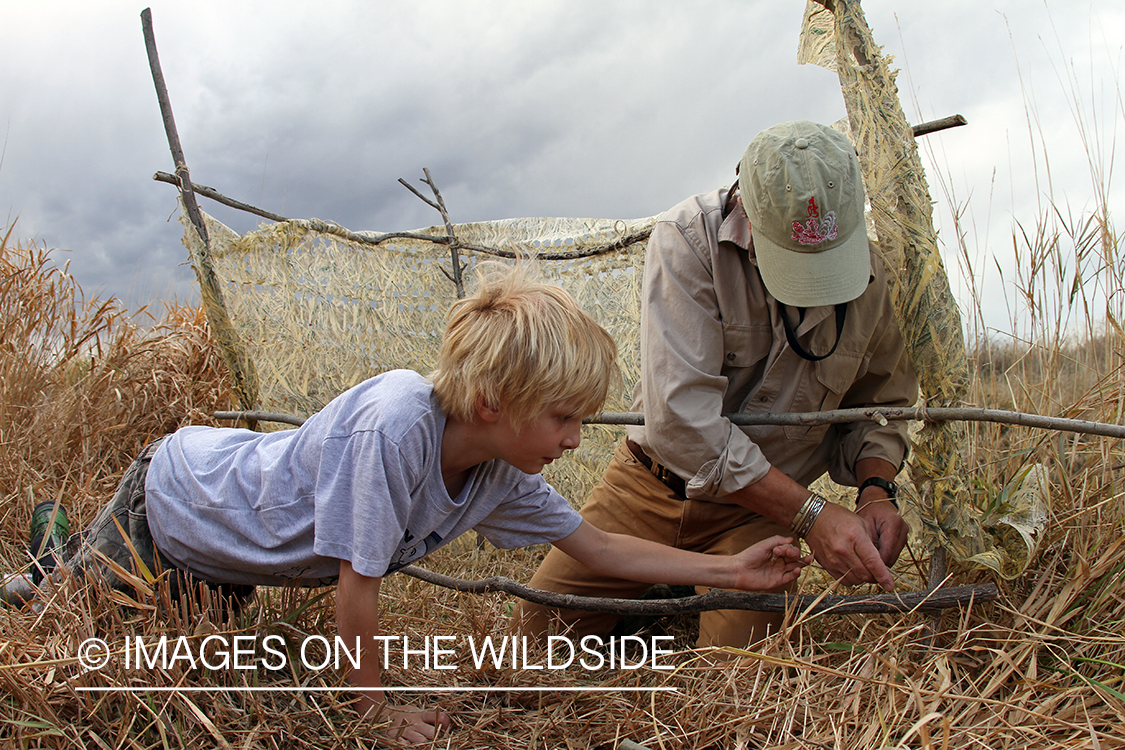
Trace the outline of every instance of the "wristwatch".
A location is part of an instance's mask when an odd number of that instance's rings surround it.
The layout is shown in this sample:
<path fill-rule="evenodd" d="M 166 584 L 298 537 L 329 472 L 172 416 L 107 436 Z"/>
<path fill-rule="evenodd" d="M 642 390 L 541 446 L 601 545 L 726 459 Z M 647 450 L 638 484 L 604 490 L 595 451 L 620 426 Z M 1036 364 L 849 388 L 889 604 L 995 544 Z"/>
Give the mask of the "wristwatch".
<path fill-rule="evenodd" d="M 856 504 L 858 511 L 859 505 L 859 500 L 862 493 L 867 487 L 874 486 L 880 487 L 886 492 L 891 503 L 898 509 L 897 497 L 898 487 L 896 483 L 879 477 L 870 477 L 859 486 L 857 495 Z"/>

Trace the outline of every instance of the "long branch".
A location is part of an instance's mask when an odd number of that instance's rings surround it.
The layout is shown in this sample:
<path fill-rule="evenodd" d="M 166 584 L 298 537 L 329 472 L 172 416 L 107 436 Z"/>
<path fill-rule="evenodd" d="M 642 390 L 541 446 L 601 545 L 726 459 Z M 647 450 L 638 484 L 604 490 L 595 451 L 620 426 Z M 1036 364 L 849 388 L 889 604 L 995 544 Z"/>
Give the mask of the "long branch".
<path fill-rule="evenodd" d="M 189 219 L 198 233 L 205 249 L 209 247 L 208 234 L 196 201 L 185 158 L 175 123 L 170 101 L 157 50 L 150 9 L 146 7 L 141 14 L 143 34 L 148 58 L 166 134 L 176 171 L 174 182 L 180 189 L 181 197 Z"/>
<path fill-rule="evenodd" d="M 807 426 L 873 421 L 911 420 L 936 422 L 945 421 L 970 421 L 999 423 L 1125 439 L 1125 426 L 1086 420 L 1063 418 L 992 409 L 947 407 L 937 408 L 914 407 L 910 408 L 880 407 L 797 413 L 742 413 L 725 415 L 735 426 L 768 425 Z M 221 420 L 259 420 L 299 425 L 305 420 L 297 416 L 266 412 L 221 411 L 213 414 L 214 418 Z M 585 424 L 622 425 L 644 425 L 644 414 L 629 412 L 604 412 L 586 420 Z"/>
<path fill-rule="evenodd" d="M 339 236 L 355 243 L 376 246 L 395 239 L 409 239 L 447 245 L 455 242 L 455 238 L 444 235 L 434 235 L 415 232 L 396 232 L 365 234 L 356 233 L 345 228 L 316 219 L 303 220 L 314 230 Z M 650 228 L 623 236 L 612 242 L 583 249 L 538 253 L 535 257 L 544 261 L 572 260 L 612 253 L 648 239 L 651 232 Z M 224 205 L 277 222 L 293 221 L 293 219 L 229 198 L 213 188 L 192 183 L 194 192 Z M 459 248 L 506 259 L 515 259 L 519 256 L 513 251 L 457 241 Z M 179 182 L 175 175 L 159 171 L 152 176 L 154 180 L 178 186 Z M 427 198 L 422 197 L 425 201 L 435 205 Z"/>
<path fill-rule="evenodd" d="M 210 187 L 197 184 L 193 184 L 194 192 L 227 206 L 277 222 L 285 222 L 291 220 L 283 216 L 228 197 Z M 154 180 L 178 186 L 178 181 L 174 175 L 158 170 L 153 176 Z"/>
<path fill-rule="evenodd" d="M 704 594 L 665 600 L 644 600 L 592 597 L 555 593 L 532 588 L 506 577 L 496 576 L 474 581 L 450 577 L 410 565 L 402 568 L 399 572 L 435 585 L 467 593 L 504 592 L 534 603 L 554 608 L 628 615 L 665 615 L 729 609 L 774 612 L 783 612 L 791 608 L 810 614 L 832 613 L 836 614 L 873 613 L 932 612 L 968 603 L 993 601 L 1000 596 L 995 584 L 949 587 L 913 592 L 870 595 L 794 595 L 712 590 Z"/>
<path fill-rule="evenodd" d="M 1125 438 L 1125 426 L 1086 420 L 1054 417 L 1010 411 L 979 408 L 949 407 L 928 408 L 920 406 L 911 408 L 891 407 L 844 409 L 820 412 L 770 413 L 741 413 L 724 415 L 736 426 L 770 425 L 807 426 L 873 421 L 909 420 L 927 422 L 939 422 L 954 421 L 999 423 L 1119 438 Z M 644 423 L 644 415 L 637 413 L 603 413 L 592 419 L 590 424 L 639 425 Z"/>

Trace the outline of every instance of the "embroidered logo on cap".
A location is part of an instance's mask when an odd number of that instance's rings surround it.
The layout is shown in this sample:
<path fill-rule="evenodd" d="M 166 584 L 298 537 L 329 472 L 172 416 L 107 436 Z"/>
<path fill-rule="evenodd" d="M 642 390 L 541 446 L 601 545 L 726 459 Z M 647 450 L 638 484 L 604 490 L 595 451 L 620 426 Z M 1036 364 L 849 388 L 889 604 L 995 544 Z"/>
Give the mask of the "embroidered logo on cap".
<path fill-rule="evenodd" d="M 835 239 L 837 235 L 836 217 L 834 211 L 827 212 L 824 217 L 820 218 L 819 210 L 815 201 L 815 197 L 811 197 L 808 202 L 807 214 L 808 218 L 804 225 L 797 221 L 792 221 L 792 232 L 791 239 L 803 245 L 814 245 L 827 240 Z"/>

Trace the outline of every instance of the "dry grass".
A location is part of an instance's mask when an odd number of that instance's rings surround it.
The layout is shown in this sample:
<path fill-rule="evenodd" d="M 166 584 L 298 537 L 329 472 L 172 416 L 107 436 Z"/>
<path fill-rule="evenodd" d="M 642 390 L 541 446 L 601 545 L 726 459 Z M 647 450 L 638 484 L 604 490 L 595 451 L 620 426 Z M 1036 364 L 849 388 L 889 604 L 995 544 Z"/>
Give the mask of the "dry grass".
<path fill-rule="evenodd" d="M 981 492 L 1030 459 L 1047 460 L 1056 471 L 1055 518 L 1031 571 L 1003 587 L 1001 602 L 945 615 L 935 651 L 921 648 L 926 617 L 803 617 L 791 612 L 787 630 L 753 654 L 692 654 L 692 624 L 687 617 L 654 626 L 675 636 L 677 670 L 476 668 L 466 648 L 458 648 L 450 671 L 390 667 L 390 684 L 420 687 L 516 687 L 516 692 L 423 693 L 399 698 L 440 705 L 456 717 L 456 731 L 436 746 L 460 748 L 613 748 L 625 737 L 655 748 L 753 747 L 1104 748 L 1125 746 L 1125 524 L 1119 479 L 1125 460 L 1114 441 L 1061 438 L 993 426 L 977 426 L 972 444 Z M 15 747 L 182 748 L 371 747 L 374 734 L 347 706 L 348 693 L 318 690 L 339 687 L 339 671 L 303 668 L 295 654 L 288 670 L 209 670 L 179 662 L 166 669 L 127 669 L 119 652 L 101 672 L 84 674 L 74 660 L 80 642 L 97 635 L 119 650 L 129 637 L 278 634 L 293 650 L 309 635 L 334 633 L 332 592 L 262 591 L 251 607 L 231 620 L 207 609 L 161 603 L 162 588 L 137 594 L 141 607 L 118 607 L 103 592 L 65 585 L 39 608 L 2 611 L 0 744 Z M 188 422 L 208 422 L 210 410 L 228 407 L 229 391 L 200 313 L 172 308 L 158 326 L 142 331 L 111 303 L 84 304 L 73 282 L 37 249 L 3 246 L 2 410 L 3 546 L 6 571 L 23 566 L 28 511 L 35 501 L 62 497 L 78 527 L 105 501 L 133 452 L 149 438 Z M 1103 333 L 1098 339 L 1036 356 L 1014 347 L 980 370 L 977 394 L 984 399 L 1006 391 L 1016 407 L 1116 421 L 1122 392 L 1121 336 Z M 462 595 L 397 575 L 385 583 L 384 631 L 399 636 L 452 635 L 459 644 L 504 632 L 506 599 Z M 460 542 L 426 562 L 435 569 L 469 578 L 499 573 L 527 580 L 542 550 L 499 552 Z M 1059 374 L 1095 344 L 1102 350 L 1080 369 L 1082 384 L 1070 395 L 1058 393 Z M 318 688 L 317 692 L 221 692 L 250 686 Z M 898 572 L 916 586 L 919 565 L 904 559 Z M 198 692 L 123 692 L 127 687 L 190 688 Z M 982 573 L 955 569 L 956 582 L 976 581 Z M 665 686 L 679 692 L 641 693 L 621 689 Z M 557 687 L 603 687 L 609 692 L 563 692 Z M 109 693 L 83 692 L 85 686 L 113 686 Z"/>
<path fill-rule="evenodd" d="M 1002 600 L 943 616 L 935 650 L 922 648 L 927 617 L 789 616 L 786 630 L 752 654 L 693 654 L 690 617 L 655 624 L 675 638 L 677 670 L 541 670 L 473 665 L 466 648 L 456 650 L 454 670 L 389 668 L 389 684 L 427 688 L 460 686 L 468 692 L 405 694 L 400 699 L 439 705 L 457 718 L 454 733 L 434 746 L 458 748 L 615 748 L 625 737 L 654 748 L 1125 748 L 1125 513 L 1121 478 L 1125 455 L 1119 442 L 975 423 L 968 448 L 978 506 L 995 503 L 996 489 L 1031 461 L 1047 463 L 1054 483 L 1053 518 L 1030 569 L 1016 581 L 1001 582 Z M 119 652 L 100 672 L 84 673 L 74 661 L 80 642 L 97 635 L 119 651 L 129 637 L 277 634 L 294 650 L 308 636 L 335 633 L 331 591 L 260 591 L 252 606 L 231 619 L 209 608 L 167 602 L 162 587 L 137 591 L 137 607 L 118 606 L 103 592 L 67 584 L 36 608 L 0 611 L 0 745 L 10 747 L 191 748 L 374 747 L 374 731 L 349 709 L 338 671 L 305 669 L 292 657 L 286 670 L 211 670 L 178 662 L 166 668 L 127 669 Z M 229 407 L 230 391 L 200 312 L 176 307 L 147 329 L 113 303 L 85 302 L 71 278 L 51 265 L 45 251 L 4 243 L 0 252 L 0 544 L 6 573 L 24 566 L 28 515 L 35 502 L 61 497 L 78 528 L 105 502 L 134 452 L 150 438 L 187 423 L 209 423 L 212 410 Z M 1010 339 L 981 337 L 973 355 L 973 399 L 986 406 L 1119 422 L 1125 391 L 1121 314 L 1084 289 L 1120 288 L 1118 241 L 1104 210 L 1096 222 L 1074 222 L 1074 244 L 1052 231 L 1016 238 L 1038 269 L 1067 267 L 1066 254 L 1097 248 L 1096 278 L 1043 298 L 1061 286 L 1040 270 L 1021 280 L 1022 295 L 1038 313 L 1034 324 Z M 503 633 L 508 602 L 501 596 L 465 596 L 397 575 L 384 582 L 384 633 L 417 641 L 428 635 L 452 636 L 459 643 Z M 469 579 L 497 573 L 527 580 L 543 550 L 480 551 L 468 540 L 427 558 L 428 567 Z M 895 569 L 907 586 L 919 587 L 923 563 L 905 558 Z M 987 574 L 953 567 L 953 583 L 977 582 Z M 250 687 L 306 688 L 295 692 L 223 691 Z M 1054 322 L 1078 309 L 1085 327 Z M 125 687 L 187 688 L 176 692 L 124 692 Z M 676 687 L 678 692 L 626 692 L 635 687 Z M 605 688 L 603 692 L 563 692 L 562 687 Z M 484 688 L 523 688 L 512 692 L 480 692 Z"/>
<path fill-rule="evenodd" d="M 0 248 L 0 487 L 4 494 L 0 524 L 5 532 L 0 540 L 5 560 L 14 562 L 24 556 L 19 538 L 26 530 L 33 501 L 60 498 L 79 520 L 90 518 L 113 488 L 130 460 L 148 440 L 189 423 L 207 422 L 212 411 L 230 406 L 230 397 L 221 360 L 210 339 L 202 313 L 190 308 L 169 308 L 160 324 L 146 330 L 134 322 L 148 313 L 128 314 L 113 300 L 87 302 L 66 269 L 55 268 L 44 249 L 10 246 L 6 237 Z"/>

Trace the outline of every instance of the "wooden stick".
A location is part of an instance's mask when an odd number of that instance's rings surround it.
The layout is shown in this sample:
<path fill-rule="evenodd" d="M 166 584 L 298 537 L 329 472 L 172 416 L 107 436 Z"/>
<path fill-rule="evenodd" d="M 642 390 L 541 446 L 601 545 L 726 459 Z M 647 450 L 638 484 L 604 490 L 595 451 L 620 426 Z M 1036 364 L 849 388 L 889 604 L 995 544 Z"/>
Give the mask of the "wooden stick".
<path fill-rule="evenodd" d="M 930 558 L 930 567 L 928 577 L 928 588 L 932 590 L 940 587 L 944 582 L 947 575 L 948 565 L 946 549 L 939 544 L 933 551 Z M 923 638 L 923 647 L 931 650 L 937 647 L 938 634 L 940 633 L 941 619 L 940 613 L 936 613 L 927 623 Z"/>
<path fill-rule="evenodd" d="M 141 14 L 143 32 L 150 68 L 152 74 L 166 134 L 169 143 L 182 200 L 189 218 L 203 242 L 205 249 L 209 243 L 208 233 L 196 200 L 174 118 L 166 86 L 158 56 L 152 23 L 151 10 L 147 7 Z"/>
<path fill-rule="evenodd" d="M 918 124 L 912 126 L 912 134 L 917 137 L 949 128 L 967 125 L 967 120 L 962 115 L 958 114 L 947 117 Z"/>
<path fill-rule="evenodd" d="M 212 415 L 215 420 L 225 420 L 255 422 L 260 421 L 281 423 L 299 426 L 304 423 L 305 418 L 293 415 L 260 411 L 216 411 Z"/>
<path fill-rule="evenodd" d="M 883 407 L 846 409 L 820 412 L 785 413 L 740 413 L 723 415 L 737 426 L 767 425 L 806 426 L 873 421 L 909 420 L 937 422 L 944 421 L 974 421 L 1007 424 L 1119 438 L 1125 438 L 1125 426 L 1091 421 L 1052 417 L 1000 410 L 968 408 Z M 290 415 L 265 412 L 222 411 L 213 413 L 214 418 L 223 420 L 256 419 L 299 425 L 303 422 L 302 418 Z M 595 424 L 624 426 L 644 424 L 644 415 L 640 413 L 605 412 L 585 420 L 583 424 Z"/>
<path fill-rule="evenodd" d="M 147 54 L 168 141 L 175 166 L 176 177 L 184 210 L 199 236 L 202 249 L 194 265 L 209 324 L 234 381 L 234 389 L 242 406 L 249 409 L 256 405 L 258 396 L 257 376 L 251 359 L 247 356 L 229 317 L 222 291 L 211 262 L 208 232 L 196 200 L 175 122 L 157 51 L 150 9 L 146 8 L 140 13 Z"/>
<path fill-rule="evenodd" d="M 397 181 L 405 187 L 417 197 L 431 207 L 440 212 L 438 204 L 428 198 L 418 190 L 401 177 Z M 449 237 L 452 237 L 451 232 Z"/>
<path fill-rule="evenodd" d="M 450 252 L 453 271 L 452 281 L 455 285 L 457 299 L 465 298 L 462 276 L 463 268 L 460 259 L 458 242 L 454 239 L 450 246 Z M 454 229 L 442 196 L 431 176 L 428 168 L 424 167 L 425 181 L 432 189 L 448 234 L 454 238 Z"/>
<path fill-rule="evenodd" d="M 415 232 L 393 232 L 373 234 L 360 234 L 339 226 L 315 219 L 305 219 L 315 231 L 334 234 L 356 243 L 376 246 L 395 239 L 410 239 L 430 242 L 436 244 L 450 244 L 456 240 L 447 236 L 423 234 Z M 537 253 L 535 258 L 546 261 L 579 259 L 615 252 L 647 239 L 651 232 L 650 228 L 624 236 L 613 242 L 584 249 Z M 224 205 L 278 222 L 294 220 L 225 196 L 213 188 L 192 184 L 194 192 Z M 513 251 L 457 241 L 458 248 L 507 259 L 517 259 L 517 254 Z M 178 186 L 180 180 L 174 175 L 158 171 L 153 176 L 154 180 Z M 425 202 L 439 210 L 436 204 L 400 178 L 399 181 Z"/>
<path fill-rule="evenodd" d="M 475 581 L 454 578 L 409 565 L 397 571 L 429 583 L 467 593 L 504 592 L 528 601 L 553 608 L 627 615 L 667 615 L 729 609 L 780 612 L 793 608 L 810 615 L 821 614 L 932 612 L 973 602 L 993 601 L 1000 596 L 995 584 L 951 587 L 913 592 L 865 595 L 794 595 L 712 590 L 705 594 L 665 600 L 649 600 L 590 597 L 555 593 L 532 588 L 505 577 L 495 576 Z"/>
<path fill-rule="evenodd" d="M 736 426 L 767 425 L 806 426 L 872 421 L 910 420 L 928 422 L 962 421 L 999 423 L 1119 438 L 1125 438 L 1125 425 L 1120 425 L 1084 420 L 1063 418 L 992 409 L 951 407 L 931 408 L 919 407 L 906 407 L 855 408 L 819 412 L 787 413 L 741 413 L 724 415 Z M 643 424 L 643 415 L 636 413 L 603 413 L 587 422 L 595 424 L 634 425 Z"/>
<path fill-rule="evenodd" d="M 195 193 L 230 207 L 277 222 L 290 221 L 285 217 L 222 195 L 212 188 L 194 183 L 192 187 Z M 153 176 L 154 180 L 171 184 L 178 185 L 179 181 L 175 176 L 165 172 L 158 171 Z"/>
<path fill-rule="evenodd" d="M 436 202 L 429 199 L 403 179 L 399 177 L 399 182 L 425 203 L 439 211 L 445 226 L 453 270 L 452 276 L 442 268 L 442 272 L 455 284 L 457 300 L 464 298 L 464 291 L 462 275 L 463 267 L 460 260 L 459 250 L 462 246 L 456 238 L 452 223 L 440 192 L 432 178 L 428 168 L 422 167 L 425 177 L 422 181 L 430 187 L 435 197 Z"/>

